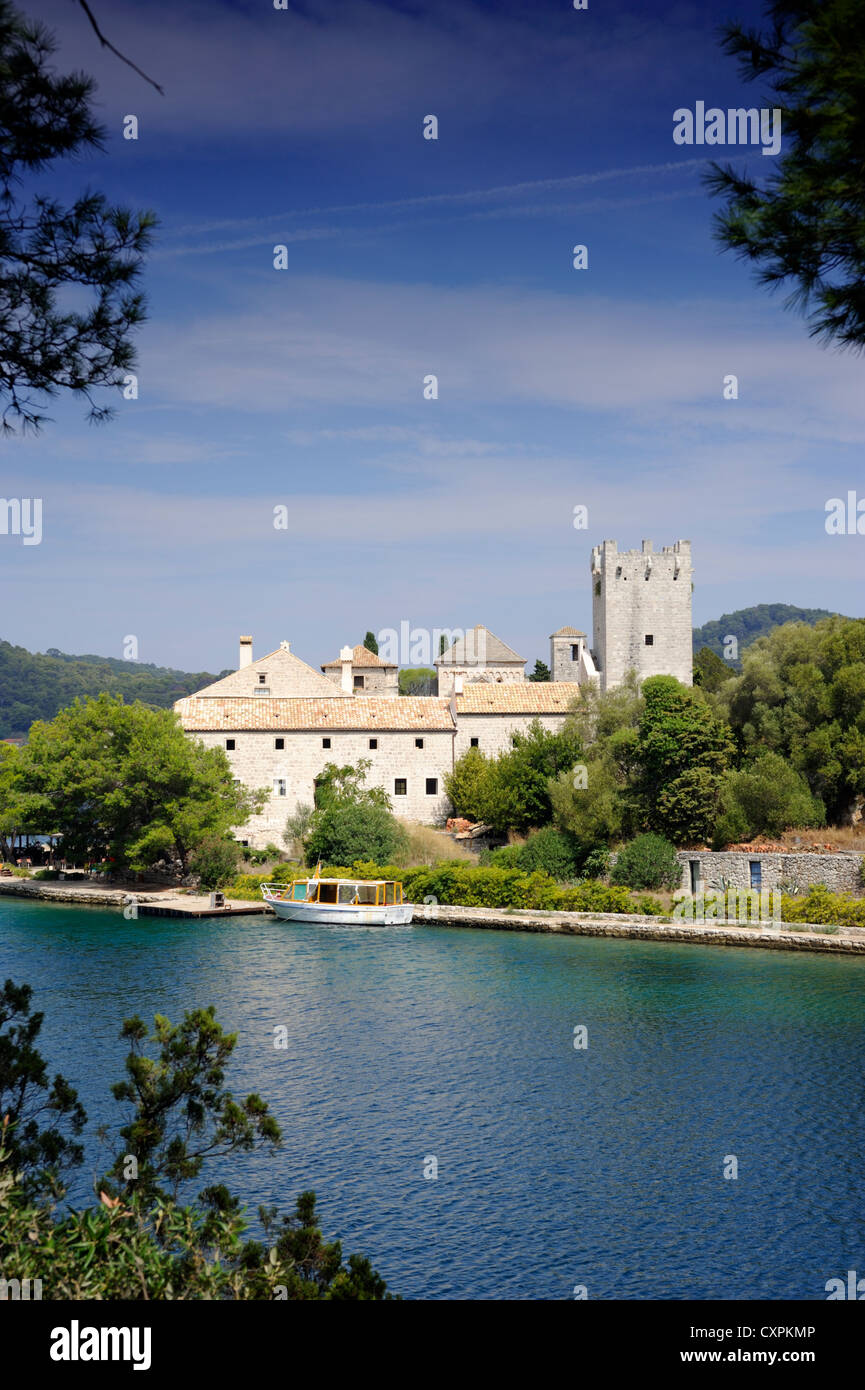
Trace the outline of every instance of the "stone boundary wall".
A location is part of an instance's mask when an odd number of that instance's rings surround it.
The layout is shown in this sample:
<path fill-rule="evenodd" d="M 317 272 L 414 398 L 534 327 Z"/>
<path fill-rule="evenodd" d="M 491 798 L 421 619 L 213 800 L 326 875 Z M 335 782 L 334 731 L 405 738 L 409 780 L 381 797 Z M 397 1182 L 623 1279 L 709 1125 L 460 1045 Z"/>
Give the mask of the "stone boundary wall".
<path fill-rule="evenodd" d="M 510 911 L 506 909 L 471 908 L 430 904 L 418 908 L 413 921 L 416 926 L 447 926 L 540 932 L 555 934 L 639 939 L 694 944 L 837 953 L 865 956 L 865 933 L 852 928 L 838 928 L 837 933 L 828 934 L 817 924 L 780 925 L 738 928 L 733 926 L 713 927 L 665 923 L 654 917 L 545 911 Z"/>
<path fill-rule="evenodd" d="M 751 889 L 750 863 L 759 861 L 761 868 L 761 888 L 770 891 L 783 882 L 795 884 L 802 892 L 821 882 L 832 892 L 862 896 L 865 891 L 860 874 L 863 853 L 854 851 L 839 851 L 834 853 L 761 851 L 756 848 L 752 851 L 679 851 L 677 858 L 682 870 L 681 888 L 691 891 L 690 865 L 693 860 L 699 863 L 699 889 L 721 890 L 725 885 L 737 889 Z"/>

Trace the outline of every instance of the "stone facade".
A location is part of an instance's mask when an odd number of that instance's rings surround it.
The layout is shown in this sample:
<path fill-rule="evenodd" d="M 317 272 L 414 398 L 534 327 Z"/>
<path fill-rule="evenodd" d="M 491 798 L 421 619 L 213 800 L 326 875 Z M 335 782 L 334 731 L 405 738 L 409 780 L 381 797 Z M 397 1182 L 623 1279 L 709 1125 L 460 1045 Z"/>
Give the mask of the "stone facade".
<path fill-rule="evenodd" d="M 455 641 L 434 663 L 438 674 L 438 696 L 448 696 L 468 684 L 477 682 L 495 684 L 526 681 L 525 660 L 487 628 L 479 624 Z"/>
<path fill-rule="evenodd" d="M 300 804 L 313 805 L 316 779 L 328 763 L 356 766 L 362 758 L 371 762 L 365 785 L 385 788 L 396 816 L 407 821 L 432 824 L 444 822 L 450 808 L 442 776 L 453 767 L 454 747 L 453 730 L 418 732 L 377 731 L 374 735 L 365 730 L 291 732 L 280 735 L 262 731 L 238 731 L 233 737 L 234 748 L 226 752 L 235 776 L 250 788 L 267 788 L 271 794 L 262 812 L 237 831 L 238 838 L 259 849 L 270 841 L 282 848 L 286 818 Z M 211 732 L 198 735 L 209 746 L 226 747 L 226 735 Z M 275 746 L 281 737 L 284 748 Z"/>
<path fill-rule="evenodd" d="M 679 540 L 655 554 L 651 541 L 643 541 L 641 550 L 619 552 L 615 541 L 606 541 L 593 549 L 591 567 L 593 591 L 593 654 L 603 691 L 621 684 L 632 669 L 640 680 L 653 675 L 669 674 L 688 686 L 692 684 L 692 579 L 690 541 Z"/>
<path fill-rule="evenodd" d="M 511 749 L 511 734 L 525 731 L 535 719 L 547 731 L 558 732 L 563 725 L 568 712 L 579 697 L 579 687 L 576 683 L 552 682 L 535 683 L 527 682 L 522 687 L 468 685 L 454 700 L 456 729 L 455 752 L 457 760 L 474 746 L 486 756 L 496 756 Z"/>
<path fill-rule="evenodd" d="M 815 884 L 823 884 L 833 892 L 862 896 L 863 888 L 860 871 L 863 854 L 855 852 L 820 853 L 802 852 L 762 852 L 755 851 L 679 851 L 677 858 L 682 870 L 682 888 L 689 891 L 738 889 L 758 889 L 769 892 L 782 886 L 793 885 L 802 893 Z"/>
<path fill-rule="evenodd" d="M 449 700 L 437 697 L 339 696 L 313 699 L 195 696 L 178 701 L 175 708 L 186 731 L 209 746 L 224 748 L 237 780 L 252 789 L 265 788 L 270 793 L 263 811 L 237 832 L 238 838 L 258 849 L 271 842 L 281 846 L 287 816 L 300 804 L 312 805 L 316 780 L 328 763 L 356 766 L 362 758 L 371 761 L 365 784 L 384 788 L 399 819 L 426 824 L 443 824 L 451 810 L 443 779 L 475 737 L 482 752 L 489 756 L 509 749 L 511 732 L 524 731 L 535 717 L 546 729 L 559 729 L 580 690 L 575 684 L 525 683 L 518 685 L 473 685 Z"/>
<path fill-rule="evenodd" d="M 616 541 L 606 541 L 592 551 L 594 654 L 584 632 L 565 626 L 551 635 L 551 682 L 528 681 L 523 658 L 482 624 L 467 630 L 437 659 L 438 696 L 399 697 L 397 666 L 360 646 L 342 648 L 337 658 L 316 671 L 293 654 L 286 640 L 273 652 L 255 659 L 252 636 L 240 637 L 238 670 L 174 705 L 185 731 L 211 746 L 223 746 L 240 783 L 269 790 L 268 806 L 238 834 L 257 849 L 270 841 L 280 845 L 286 819 L 298 804 L 312 804 L 316 779 L 329 761 L 343 767 L 369 757 L 368 785 L 383 787 L 400 819 L 441 825 L 450 811 L 443 780 L 457 759 L 474 746 L 489 757 L 509 750 L 513 733 L 526 731 L 534 719 L 551 732 L 561 728 L 583 685 L 599 678 L 604 690 L 621 682 L 631 668 L 641 677 L 669 673 L 691 684 L 691 574 L 689 541 L 679 541 L 656 555 L 647 541 L 641 551 L 618 552 Z"/>
<path fill-rule="evenodd" d="M 341 695 L 355 693 L 394 696 L 399 695 L 398 668 L 395 663 L 386 662 L 359 643 L 353 648 L 345 647 L 341 650 L 339 659 L 322 666 L 322 671 L 326 677 L 339 686 Z"/>
<path fill-rule="evenodd" d="M 586 634 L 572 627 L 567 626 L 550 635 L 550 667 L 551 681 L 584 684 L 597 678 L 597 673 L 588 644 Z"/>

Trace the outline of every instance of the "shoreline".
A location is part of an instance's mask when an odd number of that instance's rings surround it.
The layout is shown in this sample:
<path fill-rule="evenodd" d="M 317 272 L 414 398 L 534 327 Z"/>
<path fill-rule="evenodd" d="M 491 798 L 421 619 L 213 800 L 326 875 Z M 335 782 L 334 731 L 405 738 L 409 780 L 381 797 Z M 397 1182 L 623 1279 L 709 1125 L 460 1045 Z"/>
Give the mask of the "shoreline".
<path fill-rule="evenodd" d="M 865 931 L 842 927 L 831 933 L 817 924 L 783 923 L 754 926 L 723 924 L 715 926 L 665 922 L 655 917 L 613 914 L 430 905 L 419 906 L 412 923 L 417 926 L 441 926 L 639 940 L 672 941 L 676 943 L 815 952 L 865 956 Z M 100 884 L 12 879 L 0 881 L 0 895 L 80 906 L 123 908 L 134 898 L 141 916 L 168 916 L 183 919 L 216 918 L 271 913 L 266 904 L 228 898 L 224 909 L 210 909 L 209 894 L 187 895 L 168 888 L 109 888 Z"/>

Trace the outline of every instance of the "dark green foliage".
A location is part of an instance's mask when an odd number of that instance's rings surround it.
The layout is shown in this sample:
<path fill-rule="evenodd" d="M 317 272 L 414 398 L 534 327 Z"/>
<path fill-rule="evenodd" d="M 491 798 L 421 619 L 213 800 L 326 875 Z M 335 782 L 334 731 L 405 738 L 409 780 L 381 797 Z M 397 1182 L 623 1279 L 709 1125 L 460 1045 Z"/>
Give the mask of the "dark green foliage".
<path fill-rule="evenodd" d="M 367 631 L 364 639 L 363 646 L 373 654 L 378 655 L 379 651 L 378 643 L 374 633 L 371 631 Z"/>
<path fill-rule="evenodd" d="M 704 646 L 724 661 L 727 672 L 740 669 L 742 651 L 759 638 L 766 635 L 775 628 L 789 622 L 806 623 L 811 626 L 826 617 L 833 616 L 827 610 L 801 608 L 791 605 L 778 603 L 774 604 L 761 604 L 723 615 L 717 620 L 711 621 L 693 630 L 693 651 L 698 654 Z M 724 642 L 729 635 L 735 637 L 738 645 L 738 657 L 734 659 L 724 658 Z"/>
<path fill-rule="evenodd" d="M 712 193 L 726 198 L 725 210 L 714 219 L 719 244 L 756 265 L 759 283 L 771 289 L 789 285 L 791 291 L 785 304 L 806 314 L 810 334 L 839 345 L 861 349 L 865 343 L 865 189 L 862 164 L 865 147 L 865 28 L 860 0 L 773 0 L 766 9 L 769 33 L 726 25 L 723 50 L 738 59 L 741 73 L 764 84 L 760 104 L 782 110 L 782 153 L 738 175 L 732 166 L 712 165 L 706 181 Z"/>
<path fill-rule="evenodd" d="M 813 797 L 804 778 L 777 753 L 768 752 L 760 755 L 750 766 L 727 774 L 721 798 L 721 813 L 716 824 L 713 843 L 716 849 L 733 842 L 749 839 L 758 834 L 778 835 L 788 828 L 824 825 L 825 809 L 819 799 Z"/>
<path fill-rule="evenodd" d="M 436 695 L 438 680 L 436 671 L 432 668 L 417 667 L 400 669 L 398 676 L 399 690 L 400 696 L 419 696 Z"/>
<path fill-rule="evenodd" d="M 35 723 L 26 746 L 15 753 L 11 806 L 0 806 L 0 826 L 14 818 L 19 828 L 34 833 L 60 833 L 68 856 L 108 860 L 109 867 L 145 870 L 162 857 L 175 858 L 185 867 L 191 852 L 209 837 L 222 837 L 262 804 L 262 796 L 235 784 L 225 752 L 186 737 L 173 713 L 104 696 L 75 703 L 48 723 Z"/>
<path fill-rule="evenodd" d="M 526 873 L 541 871 L 560 881 L 572 879 L 579 876 L 582 857 L 579 847 L 572 836 L 551 826 L 547 826 L 531 834 L 521 846 L 506 846 L 490 853 L 489 862 L 500 867 L 515 867 Z"/>
<path fill-rule="evenodd" d="M 206 672 L 189 673 L 146 664 L 96 656 L 68 656 L 54 649 L 44 654 L 33 654 L 2 640 L 0 644 L 0 738 L 23 737 L 33 721 L 51 719 L 76 698 L 106 693 L 119 695 L 128 703 L 138 700 L 153 707 L 170 708 L 176 700 L 194 693 L 221 677 Z"/>
<path fill-rule="evenodd" d="M 32 988 L 27 985 L 17 986 L 8 978 L 0 993 L 0 1122 L 6 1119 L 5 1143 L 10 1167 L 27 1194 L 42 1189 L 57 1190 L 63 1168 L 81 1162 L 82 1147 L 75 1139 L 82 1131 L 87 1117 L 75 1091 L 60 1074 L 50 1081 L 46 1064 L 35 1046 L 45 1017 L 41 1012 L 31 1013 Z"/>
<path fill-rule="evenodd" d="M 865 795 L 865 620 L 833 617 L 823 620 L 812 629 L 802 624 L 786 625 L 760 640 L 745 654 L 742 673 L 719 693 L 747 762 L 765 751 L 776 752 L 806 778 L 811 793 L 823 802 L 829 823 L 842 821 L 857 797 Z"/>
<path fill-rule="evenodd" d="M 732 765 L 735 749 L 729 727 L 715 716 L 698 692 L 684 687 L 674 677 L 656 676 L 642 682 L 644 706 L 638 732 L 636 794 L 644 806 L 648 826 L 679 844 L 704 840 L 710 835 L 716 817 L 723 773 Z"/>
<path fill-rule="evenodd" d="M 721 659 L 718 655 L 707 646 L 702 646 L 695 656 L 693 663 L 693 679 L 694 685 L 708 692 L 716 692 L 724 682 L 734 674 L 737 668 Z"/>
<path fill-rule="evenodd" d="M 681 870 L 677 862 L 675 846 L 661 836 L 647 832 L 633 840 L 619 852 L 611 876 L 611 883 L 637 890 L 675 889 L 681 881 Z"/>
<path fill-rule="evenodd" d="M 498 831 L 513 830 L 522 832 L 549 824 L 552 818 L 550 783 L 573 768 L 580 756 L 581 747 L 578 737 L 571 728 L 557 733 L 545 731 L 536 719 L 525 734 L 517 732 L 511 735 L 511 749 L 493 759 L 487 759 L 476 749 L 471 749 L 456 763 L 452 772 L 445 777 L 445 786 L 457 814 L 488 824 Z"/>
<path fill-rule="evenodd" d="M 366 1257 L 352 1255 L 343 1263 L 340 1242 L 325 1242 L 317 1223 L 315 1193 L 302 1192 L 291 1215 L 281 1220 L 275 1208 L 258 1209 L 267 1244 L 246 1238 L 247 1226 L 238 1199 L 221 1183 L 204 1188 L 194 1206 L 177 1205 L 177 1189 L 200 1174 L 204 1162 L 231 1153 L 278 1146 L 281 1134 L 265 1103 L 254 1094 L 237 1103 L 223 1084 L 225 1067 L 237 1040 L 223 1032 L 211 1008 L 188 1013 L 178 1028 L 158 1016 L 155 1021 L 156 1058 L 144 1054 L 147 1030 L 139 1018 L 126 1020 L 121 1034 L 133 1043 L 126 1065 L 127 1080 L 112 1088 L 117 1099 L 131 1103 L 131 1115 L 119 1131 L 123 1145 L 93 1207 L 57 1215 L 50 1199 L 56 1195 L 56 1173 L 34 1171 L 45 1161 L 80 1161 L 80 1147 L 66 1145 L 57 1128 L 38 1130 L 40 1107 L 80 1128 L 85 1118 L 69 1086 L 58 1077 L 49 1094 L 45 1064 L 33 1046 L 42 1015 L 29 1016 L 30 988 L 8 982 L 0 996 L 0 1267 L 19 1279 L 44 1280 L 44 1297 L 61 1300 L 308 1300 L 379 1300 L 393 1297 Z"/>
<path fill-rule="evenodd" d="M 386 861 L 398 855 L 407 845 L 407 834 L 390 811 L 390 801 L 383 788 L 362 786 L 372 762 L 361 758 L 356 767 L 346 766 L 340 768 L 329 762 L 315 783 L 315 809 L 303 842 L 307 861 L 314 864 L 318 859 L 350 864 L 355 859 L 375 859 Z"/>
<path fill-rule="evenodd" d="M 535 682 L 547 682 L 551 681 L 551 672 L 549 667 L 541 660 L 537 658 L 533 671 L 528 677 L 529 680 Z"/>
<path fill-rule="evenodd" d="M 330 807 L 316 817 L 305 843 L 307 861 L 312 864 L 320 860 L 352 863 L 355 858 L 377 858 L 385 862 L 401 852 L 407 842 L 406 834 L 394 817 L 386 808 L 378 806 L 341 805 Z"/>
<path fill-rule="evenodd" d="M 13 432 L 10 416 L 23 430 L 38 429 L 47 417 L 39 414 L 39 403 L 64 392 L 86 399 L 91 420 L 105 420 L 113 411 L 94 402 L 93 391 L 99 387 L 119 388 L 136 361 L 130 332 L 145 319 L 143 296 L 134 289 L 156 220 L 152 213 L 137 213 L 110 205 L 101 193 L 85 192 L 68 205 L 41 193 L 26 198 L 22 192 L 26 182 L 61 159 L 87 159 L 103 148 L 105 132 L 94 120 L 91 105 L 95 83 L 84 74 L 58 75 L 53 69 L 54 39 L 43 26 L 28 19 L 5 0 L 0 0 L 0 339 L 0 431 Z M 67 290 L 88 292 L 81 308 L 71 309 Z"/>
<path fill-rule="evenodd" d="M 128 1102 L 132 1113 L 119 1132 L 124 1145 L 105 1181 L 113 1191 L 152 1199 L 176 1201 L 181 1185 L 198 1177 L 206 1160 L 266 1145 L 273 1152 L 281 1142 L 280 1128 L 259 1096 L 253 1093 L 239 1103 L 223 1085 L 225 1068 L 237 1042 L 236 1035 L 226 1034 L 216 1020 L 214 1006 L 186 1013 L 181 1025 L 172 1025 L 167 1018 L 156 1015 L 152 1037 L 138 1016 L 125 1020 L 120 1036 L 132 1045 L 125 1064 L 126 1079 L 111 1087 L 115 1100 Z M 129 1155 L 136 1160 L 137 1172 L 131 1179 L 123 1170 Z M 151 1058 L 144 1049 L 149 1040 L 155 1046 L 158 1056 Z"/>
<path fill-rule="evenodd" d="M 201 889 L 208 892 L 225 887 L 233 878 L 236 872 L 241 849 L 235 840 L 223 837 L 207 836 L 195 849 L 190 856 L 189 863 L 190 872 L 199 876 Z M 268 855 L 263 852 L 258 862 L 264 862 Z"/>

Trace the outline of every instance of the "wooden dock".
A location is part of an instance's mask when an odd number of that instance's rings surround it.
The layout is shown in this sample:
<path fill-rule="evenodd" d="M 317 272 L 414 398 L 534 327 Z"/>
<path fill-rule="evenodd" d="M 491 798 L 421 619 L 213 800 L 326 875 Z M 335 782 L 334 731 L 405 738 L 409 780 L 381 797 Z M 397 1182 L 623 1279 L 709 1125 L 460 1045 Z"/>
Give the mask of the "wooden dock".
<path fill-rule="evenodd" d="M 234 904 L 221 908 L 198 907 L 190 908 L 140 902 L 138 906 L 138 916 L 149 916 L 194 919 L 206 918 L 210 919 L 268 913 L 272 914 L 272 909 L 264 903 L 245 903 L 241 905 Z"/>

